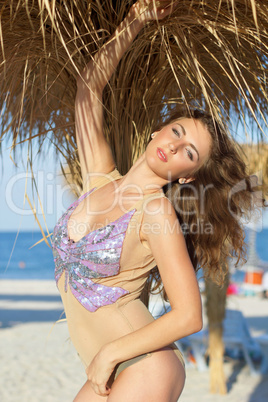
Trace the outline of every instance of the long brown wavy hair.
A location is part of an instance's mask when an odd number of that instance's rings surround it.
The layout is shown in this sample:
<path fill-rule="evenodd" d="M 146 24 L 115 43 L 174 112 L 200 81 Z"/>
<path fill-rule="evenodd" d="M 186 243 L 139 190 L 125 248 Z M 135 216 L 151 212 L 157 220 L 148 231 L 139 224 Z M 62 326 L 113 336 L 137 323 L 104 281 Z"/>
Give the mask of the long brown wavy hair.
<path fill-rule="evenodd" d="M 212 140 L 209 159 L 194 174 L 195 180 L 187 184 L 180 185 L 177 181 L 169 184 L 164 188 L 166 195 L 171 201 L 174 207 L 183 232 L 190 257 L 195 270 L 202 268 L 205 277 L 210 277 L 219 285 L 223 284 L 226 273 L 226 261 L 228 257 L 233 257 L 236 261 L 236 266 L 240 261 L 245 262 L 245 233 L 243 227 L 242 218 L 249 219 L 252 212 L 265 205 L 256 176 L 248 176 L 247 168 L 242 155 L 243 151 L 228 133 L 227 129 L 224 125 L 217 122 L 210 115 L 199 110 L 188 110 L 174 112 L 152 131 L 158 131 L 166 125 L 183 117 L 192 118 L 200 121 L 210 133 Z M 162 285 L 160 276 L 157 267 L 151 273 L 146 286 L 146 291 L 160 291 Z"/>

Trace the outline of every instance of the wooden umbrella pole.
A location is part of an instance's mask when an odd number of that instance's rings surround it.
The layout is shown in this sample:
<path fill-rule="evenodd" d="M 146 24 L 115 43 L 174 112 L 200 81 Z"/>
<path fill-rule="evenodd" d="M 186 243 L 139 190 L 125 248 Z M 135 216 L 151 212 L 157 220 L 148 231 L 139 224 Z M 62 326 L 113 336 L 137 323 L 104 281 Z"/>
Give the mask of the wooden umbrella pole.
<path fill-rule="evenodd" d="M 221 288 L 210 279 L 206 279 L 206 309 L 208 318 L 209 334 L 209 345 L 208 349 L 210 376 L 210 392 L 215 393 L 226 394 L 227 391 L 223 365 L 224 357 L 224 346 L 222 334 L 223 334 L 223 321 L 225 316 L 226 294 L 229 281 L 228 276 L 226 274 L 224 283 Z M 224 268 L 228 271 L 228 265 Z"/>

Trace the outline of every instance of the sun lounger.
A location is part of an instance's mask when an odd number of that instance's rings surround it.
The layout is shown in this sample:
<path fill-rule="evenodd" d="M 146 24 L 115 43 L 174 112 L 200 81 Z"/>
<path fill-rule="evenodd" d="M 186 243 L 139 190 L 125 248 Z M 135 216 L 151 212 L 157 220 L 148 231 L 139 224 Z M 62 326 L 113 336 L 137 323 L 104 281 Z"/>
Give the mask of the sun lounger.
<path fill-rule="evenodd" d="M 246 320 L 242 313 L 237 310 L 231 310 L 227 309 L 223 325 L 223 339 L 226 349 L 236 349 L 240 351 L 249 367 L 251 375 L 258 375 L 266 371 L 267 365 L 266 358 L 262 352 L 258 341 L 251 336 Z M 207 328 L 186 338 L 190 345 L 193 351 L 197 366 L 200 371 L 204 371 L 206 367 L 204 356 L 204 349 L 207 348 L 208 340 L 208 330 Z M 255 368 L 254 357 L 259 356 L 262 360 L 260 368 Z M 183 340 L 181 340 L 182 344 Z"/>
<path fill-rule="evenodd" d="M 255 340 L 260 346 L 263 352 L 263 358 L 261 363 L 260 372 L 263 374 L 268 374 L 268 334 L 263 334 L 265 335 L 261 335 L 254 338 Z"/>

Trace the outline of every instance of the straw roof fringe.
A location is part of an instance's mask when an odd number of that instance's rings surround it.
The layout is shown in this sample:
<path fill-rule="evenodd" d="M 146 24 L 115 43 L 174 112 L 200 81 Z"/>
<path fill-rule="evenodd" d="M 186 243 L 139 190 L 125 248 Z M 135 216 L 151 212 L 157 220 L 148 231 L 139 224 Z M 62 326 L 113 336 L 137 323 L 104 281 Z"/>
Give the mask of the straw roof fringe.
<path fill-rule="evenodd" d="M 260 128 L 267 124 L 267 79 L 266 74 L 268 58 L 268 0 L 180 0 L 176 10 L 166 21 L 149 23 L 134 42 L 130 50 L 124 56 L 104 93 L 105 119 L 104 131 L 111 144 L 119 170 L 125 173 L 144 148 L 154 125 L 177 104 L 189 103 L 212 112 L 216 119 L 235 119 L 241 119 L 258 122 Z M 63 154 L 76 181 L 80 183 L 79 164 L 76 154 L 76 145 L 74 125 L 74 101 L 76 89 L 76 76 L 99 48 L 105 43 L 128 11 L 133 1 L 109 0 L 105 1 L 59 0 L 0 0 L 0 78 L 1 136 L 13 135 L 13 144 L 38 137 L 41 153 L 44 139 L 49 137 L 58 152 Z"/>

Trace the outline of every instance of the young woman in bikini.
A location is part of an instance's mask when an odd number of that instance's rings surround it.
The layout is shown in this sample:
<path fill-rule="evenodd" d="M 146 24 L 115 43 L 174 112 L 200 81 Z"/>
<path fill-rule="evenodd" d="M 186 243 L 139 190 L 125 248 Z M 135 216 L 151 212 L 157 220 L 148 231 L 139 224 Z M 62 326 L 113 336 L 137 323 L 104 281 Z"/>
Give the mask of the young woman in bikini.
<path fill-rule="evenodd" d="M 55 276 L 63 301 L 71 339 L 86 367 L 87 381 L 75 398 L 76 402 L 88 401 L 93 402 L 175 402 L 181 394 L 185 379 L 183 358 L 172 342 L 202 329 L 201 301 L 195 271 L 197 263 L 208 267 L 208 272 L 214 274 L 220 271 L 219 260 L 227 237 L 230 248 L 238 254 L 242 251 L 242 232 L 235 214 L 228 210 L 226 194 L 235 183 L 246 177 L 244 165 L 231 141 L 209 116 L 196 112 L 175 116 L 152 133 L 152 138 L 144 152 L 124 177 L 117 171 L 111 150 L 103 134 L 103 117 L 102 94 L 105 87 L 123 55 L 144 25 L 150 21 L 167 17 L 172 11 L 172 6 L 162 5 L 151 7 L 152 0 L 136 2 L 109 42 L 101 48 L 77 79 L 77 92 L 75 104 L 77 144 L 83 180 L 83 195 L 71 205 L 56 225 L 53 236 L 53 250 L 56 268 Z M 155 320 L 139 298 L 150 273 L 156 264 L 172 310 Z M 211 185 L 210 197 L 204 192 L 206 200 L 202 204 L 183 197 L 178 192 L 200 187 Z M 191 232 L 191 224 L 198 220 L 202 211 L 204 219 L 211 223 L 212 230 L 207 233 Z M 166 186 L 170 186 L 169 197 L 173 201 L 174 208 L 162 189 Z M 248 200 L 249 196 L 244 194 L 244 208 Z M 233 202 L 238 215 L 238 202 Z"/>

